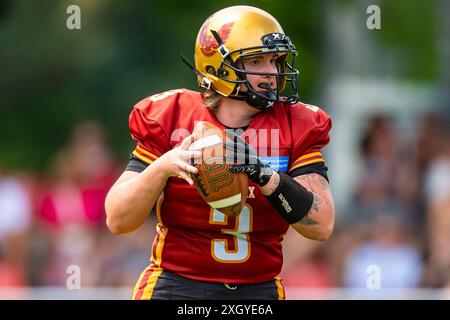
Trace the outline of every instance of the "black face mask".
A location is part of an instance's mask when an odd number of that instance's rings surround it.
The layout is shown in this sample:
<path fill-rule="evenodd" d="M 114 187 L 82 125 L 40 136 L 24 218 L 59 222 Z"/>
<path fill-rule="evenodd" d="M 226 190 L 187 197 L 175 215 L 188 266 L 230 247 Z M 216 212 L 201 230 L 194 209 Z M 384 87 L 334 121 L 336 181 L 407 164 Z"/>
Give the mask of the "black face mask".
<path fill-rule="evenodd" d="M 235 82 L 237 91 L 230 95 L 229 98 L 246 101 L 251 106 L 261 110 L 266 110 L 272 107 L 275 103 L 280 102 L 292 104 L 298 102 L 297 82 L 298 72 L 295 68 L 295 57 L 297 53 L 293 45 L 288 36 L 280 33 L 271 33 L 261 37 L 262 47 L 246 48 L 230 52 L 223 60 L 221 68 L 219 68 L 219 77 L 225 81 L 234 82 L 222 76 L 220 70 L 226 70 L 222 68 L 223 64 L 224 65 L 234 70 L 238 78 Z M 251 72 L 246 70 L 242 63 L 242 67 L 238 67 L 236 63 L 231 60 L 230 55 L 236 52 L 240 52 L 239 57 L 237 61 L 263 54 L 283 53 L 286 55 L 278 64 L 278 73 L 265 73 Z M 247 78 L 249 74 L 275 77 L 277 85 L 275 89 L 266 83 L 258 86 L 269 91 L 261 91 L 252 87 Z M 279 89 L 281 85 L 281 79 L 283 79 L 283 87 L 285 87 L 288 81 L 291 85 L 291 94 L 288 96 L 281 96 Z M 241 84 L 245 84 L 248 89 L 245 93 L 239 90 Z M 287 63 L 287 55 L 292 52 L 292 59 L 291 64 Z M 246 50 L 251 52 L 246 54 Z M 261 49 L 256 51 L 254 49 Z"/>

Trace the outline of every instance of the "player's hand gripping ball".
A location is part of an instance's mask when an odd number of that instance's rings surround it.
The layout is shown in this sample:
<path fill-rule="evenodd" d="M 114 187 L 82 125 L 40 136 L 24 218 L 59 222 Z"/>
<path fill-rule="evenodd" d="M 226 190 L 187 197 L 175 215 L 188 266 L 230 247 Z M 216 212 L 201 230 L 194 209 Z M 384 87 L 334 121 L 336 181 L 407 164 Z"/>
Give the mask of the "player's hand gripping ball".
<path fill-rule="evenodd" d="M 240 212 L 246 201 L 248 196 L 248 188 L 249 180 L 246 173 L 234 173 L 229 170 L 229 166 L 233 163 L 227 163 L 226 158 L 226 149 L 224 145 L 227 137 L 223 130 L 208 122 L 201 121 L 196 124 L 193 132 L 194 140 L 188 150 L 202 150 L 201 160 L 194 164 L 199 171 L 195 174 L 190 174 L 198 191 L 205 201 L 213 208 L 229 216 L 237 216 Z"/>

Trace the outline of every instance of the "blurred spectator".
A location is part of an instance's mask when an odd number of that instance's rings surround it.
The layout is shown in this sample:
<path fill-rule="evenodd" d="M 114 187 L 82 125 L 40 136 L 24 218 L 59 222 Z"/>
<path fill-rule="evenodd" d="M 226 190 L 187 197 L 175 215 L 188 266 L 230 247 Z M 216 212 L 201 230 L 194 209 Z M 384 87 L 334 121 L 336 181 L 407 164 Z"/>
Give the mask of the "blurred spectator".
<path fill-rule="evenodd" d="M 103 226 L 104 218 L 104 199 L 116 175 L 115 164 L 108 146 L 106 145 L 103 130 L 98 124 L 91 122 L 85 122 L 80 124 L 74 129 L 71 143 L 60 152 L 55 159 L 52 169 L 54 179 L 48 189 L 48 193 L 44 196 L 41 214 L 45 221 L 55 225 L 61 225 L 73 223 L 89 226 Z"/>
<path fill-rule="evenodd" d="M 391 121 L 389 118 L 382 116 L 376 116 L 370 120 L 368 128 L 362 138 L 360 147 L 363 163 L 363 169 L 357 186 L 355 203 L 358 208 L 355 212 L 358 212 L 357 220 L 369 219 L 363 210 L 369 206 L 375 205 L 381 201 L 388 201 L 394 197 L 393 189 L 397 160 L 397 138 L 393 132 Z"/>
<path fill-rule="evenodd" d="M 54 174 L 53 181 L 51 181 L 43 198 L 41 212 L 41 217 L 47 223 L 57 226 L 64 226 L 70 224 L 77 224 L 89 227 L 97 226 L 102 223 L 104 217 L 101 202 L 106 194 L 106 190 L 89 185 L 83 186 L 85 177 L 77 169 L 74 165 L 75 160 L 72 155 L 68 150 L 64 150 L 56 158 L 52 169 Z"/>
<path fill-rule="evenodd" d="M 437 287 L 445 287 L 450 288 L 450 251 L 449 247 L 450 241 L 450 133 L 443 133 L 439 138 L 439 149 L 437 150 L 434 158 L 430 159 L 428 168 L 425 173 L 424 184 L 424 190 L 427 200 L 427 229 L 429 252 L 429 259 L 427 269 L 426 285 Z"/>
<path fill-rule="evenodd" d="M 422 277 L 422 268 L 421 255 L 416 242 L 406 221 L 391 212 L 385 212 L 378 214 L 372 223 L 368 240 L 363 242 L 352 251 L 347 258 L 343 278 L 343 283 L 345 287 L 362 288 L 367 288 L 367 284 L 369 276 L 370 266 L 375 266 L 379 268 L 380 272 L 380 282 L 381 288 L 413 288 L 419 285 Z"/>
<path fill-rule="evenodd" d="M 394 126 L 393 120 L 383 115 L 377 115 L 370 120 L 366 131 L 361 140 L 362 165 L 363 169 L 356 189 L 354 203 L 351 208 L 355 220 L 344 228 L 343 234 L 338 236 L 347 247 L 341 249 L 344 254 L 340 257 L 336 256 L 335 262 L 342 273 L 342 285 L 349 287 L 355 287 L 366 288 L 368 279 L 367 268 L 373 264 L 381 269 L 381 286 L 387 288 L 407 288 L 419 286 L 422 275 L 422 255 L 421 250 L 422 234 L 417 231 L 423 229 L 420 216 L 420 177 L 417 170 L 416 154 L 412 144 L 401 136 Z"/>
<path fill-rule="evenodd" d="M 420 176 L 424 175 L 431 161 L 437 157 L 442 152 L 442 141 L 446 135 L 445 128 L 443 121 L 444 116 L 437 113 L 426 113 L 419 118 L 418 123 L 418 130 L 416 147 L 418 151 L 418 155 L 417 159 L 418 165 L 418 169 Z"/>
<path fill-rule="evenodd" d="M 69 265 L 76 265 L 80 267 L 83 273 L 83 285 L 95 285 L 99 279 L 101 260 L 92 258 L 96 257 L 96 243 L 105 227 L 104 199 L 116 175 L 115 162 L 107 145 L 102 127 L 94 122 L 83 122 L 74 128 L 71 141 L 55 157 L 52 167 L 53 177 L 46 187 L 43 193 L 39 217 L 50 239 L 51 258 L 44 267 L 43 283 L 47 285 L 64 285 L 67 278 L 66 270 Z"/>
<path fill-rule="evenodd" d="M 72 136 L 72 142 L 69 148 L 71 148 L 73 164 L 72 170 L 76 171 L 80 179 L 80 183 L 85 187 L 94 187 L 98 189 L 104 189 L 109 190 L 112 183 L 116 180 L 117 174 L 115 160 L 107 143 L 104 130 L 99 123 L 89 121 L 81 123 L 74 128 Z"/>
<path fill-rule="evenodd" d="M 32 213 L 32 208 L 28 190 L 22 181 L 17 177 L 3 175 L 0 166 L 0 241 L 2 242 L 7 241 L 7 237 L 17 234 L 23 234 L 30 225 Z"/>
<path fill-rule="evenodd" d="M 370 221 L 374 219 L 373 215 L 387 211 L 393 214 L 402 216 L 417 230 L 422 228 L 422 210 L 420 210 L 420 177 L 417 171 L 416 154 L 412 144 L 405 140 L 394 127 L 392 119 L 386 116 L 378 115 L 370 119 L 366 132 L 363 136 L 361 142 L 362 165 L 363 169 L 356 189 L 354 206 L 351 210 L 354 214 L 354 221 L 358 222 L 362 228 L 370 225 Z"/>
<path fill-rule="evenodd" d="M 445 117 L 435 112 L 431 113 L 426 113 L 420 116 L 417 121 L 417 131 L 415 145 L 415 169 L 412 173 L 416 175 L 414 180 L 407 177 L 401 182 L 403 186 L 403 190 L 411 189 L 411 185 L 417 183 L 418 194 L 416 196 L 416 203 L 417 231 L 426 242 L 426 227 L 428 216 L 427 192 L 424 187 L 425 184 L 430 184 L 426 181 L 429 173 L 429 165 L 434 162 L 436 158 L 441 156 L 443 144 L 445 145 L 446 134 L 445 127 L 443 120 Z"/>
<path fill-rule="evenodd" d="M 6 175 L 2 172 L 0 166 L 0 286 L 22 286 L 27 284 L 25 265 L 26 251 L 25 241 L 26 233 L 30 226 L 32 215 L 32 206 L 28 188 L 25 182 L 20 177 L 13 175 Z"/>
<path fill-rule="evenodd" d="M 404 143 L 398 133 L 394 128 L 392 119 L 386 116 L 378 115 L 369 120 L 368 128 L 362 138 L 360 147 L 363 163 L 363 172 L 360 179 L 356 194 L 356 203 L 360 210 L 357 211 L 360 218 L 370 218 L 360 211 L 373 205 L 378 206 L 380 202 L 391 202 L 395 205 L 404 207 L 411 211 L 415 209 L 415 202 L 419 191 L 417 171 L 415 164 L 415 155 L 407 143 Z"/>

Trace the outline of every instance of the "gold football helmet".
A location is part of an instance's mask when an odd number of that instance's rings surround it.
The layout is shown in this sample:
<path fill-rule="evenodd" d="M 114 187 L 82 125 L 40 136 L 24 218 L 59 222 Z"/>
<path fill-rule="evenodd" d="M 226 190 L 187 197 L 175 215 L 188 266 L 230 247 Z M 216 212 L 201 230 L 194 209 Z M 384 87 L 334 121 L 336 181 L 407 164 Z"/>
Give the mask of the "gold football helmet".
<path fill-rule="evenodd" d="M 221 10 L 212 15 L 204 22 L 197 36 L 195 44 L 195 66 L 189 65 L 197 74 L 200 87 L 213 90 L 224 96 L 246 101 L 251 105 L 262 110 L 270 108 L 275 102 L 282 101 L 289 103 L 294 103 L 298 102 L 297 85 L 298 72 L 294 66 L 297 53 L 289 37 L 285 35 L 282 28 L 275 18 L 263 10 L 249 6 L 233 6 Z M 262 73 L 246 71 L 240 60 L 246 58 L 267 53 L 278 53 L 279 55 L 276 62 L 278 73 Z M 247 74 L 263 75 L 276 77 L 277 83 L 277 89 L 259 91 L 255 90 L 246 79 Z M 286 87 L 286 82 L 290 82 L 292 88 L 290 97 L 281 97 L 280 92 Z M 240 85 L 245 84 L 248 88 L 247 92 L 240 91 Z M 288 64 L 288 57 L 292 59 Z M 188 63 L 184 57 L 184 62 Z"/>

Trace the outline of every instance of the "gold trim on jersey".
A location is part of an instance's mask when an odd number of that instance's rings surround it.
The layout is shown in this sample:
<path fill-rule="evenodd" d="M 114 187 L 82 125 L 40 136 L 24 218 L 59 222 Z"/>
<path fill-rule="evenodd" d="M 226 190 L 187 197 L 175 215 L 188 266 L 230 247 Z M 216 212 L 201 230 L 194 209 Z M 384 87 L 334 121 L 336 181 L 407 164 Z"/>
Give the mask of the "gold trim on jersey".
<path fill-rule="evenodd" d="M 215 209 L 214 208 L 210 208 L 209 220 L 209 224 L 224 225 L 228 225 L 229 222 L 228 221 L 229 216 L 225 214 L 222 215 L 224 216 L 220 216 L 223 218 L 223 221 L 220 221 L 214 220 L 214 213 Z"/>
<path fill-rule="evenodd" d="M 167 230 L 162 224 L 158 223 L 157 226 L 157 234 L 152 245 L 151 256 L 151 265 L 146 268 L 141 274 L 138 281 L 135 286 L 133 295 L 133 299 L 150 300 L 153 293 L 153 290 L 158 278 L 162 271 L 162 268 L 160 268 L 162 259 L 162 252 L 165 238 L 167 234 Z M 138 293 L 142 291 L 143 290 L 141 297 L 137 298 Z M 141 285 L 144 280 L 146 284 L 143 286 Z M 156 248 L 154 250 L 156 240 L 157 241 Z M 145 280 L 145 277 L 149 274 L 148 278 Z"/>
<path fill-rule="evenodd" d="M 300 157 L 295 161 L 294 162 L 294 163 L 298 161 L 302 160 L 315 156 L 322 156 L 321 153 L 322 152 L 314 152 L 307 154 Z"/>
<path fill-rule="evenodd" d="M 146 300 L 150 300 L 153 293 L 153 290 L 158 278 L 162 271 L 162 269 L 160 268 L 162 260 L 162 254 L 165 238 L 167 234 L 167 228 L 164 227 L 161 221 L 160 209 L 162 202 L 162 198 L 158 198 L 157 206 L 156 211 L 159 222 L 156 227 L 157 229 L 157 235 L 154 240 L 152 244 L 151 255 L 151 265 L 144 270 L 139 279 L 136 285 L 134 290 L 133 299 L 136 299 L 136 295 L 142 290 L 143 290 L 142 296 L 138 299 Z M 153 270 L 149 276 L 144 287 L 140 287 L 143 280 L 144 282 L 145 276 L 151 271 L 149 270 Z"/>
<path fill-rule="evenodd" d="M 135 151 L 133 151 L 132 154 L 147 164 L 150 165 L 153 161 L 148 158 L 147 158 L 144 156 Z"/>
<path fill-rule="evenodd" d="M 142 271 L 138 280 L 136 283 L 133 291 L 132 300 L 136 300 L 136 297 L 140 289 L 140 286 L 143 280 L 143 279 L 148 272 L 151 267 L 152 266 L 149 266 Z"/>
<path fill-rule="evenodd" d="M 153 268 L 153 265 L 150 265 L 142 272 L 140 276 L 138 281 L 135 286 L 132 298 L 134 300 L 150 300 L 153 294 L 154 288 L 160 275 L 163 270 L 160 268 Z M 145 281 L 145 286 L 141 286 L 143 281 Z M 137 295 L 142 292 L 140 297 Z M 148 278 L 145 277 L 148 275 Z"/>
<path fill-rule="evenodd" d="M 156 209 L 156 213 L 158 221 L 163 225 L 161 217 L 161 207 L 164 200 L 164 189 L 158 197 L 157 200 Z"/>
<path fill-rule="evenodd" d="M 297 168 L 314 163 L 320 162 L 324 162 L 321 152 L 313 152 L 302 156 L 298 158 L 293 162 L 292 167 L 287 171 L 291 171 Z"/>
<path fill-rule="evenodd" d="M 154 289 L 155 286 L 159 277 L 162 272 L 162 269 L 158 268 L 159 269 L 155 269 L 150 275 L 147 281 L 144 291 L 142 295 L 141 300 L 150 300 L 152 296 Z"/>
<path fill-rule="evenodd" d="M 282 284 L 282 281 L 280 277 L 275 277 L 275 281 L 277 288 L 278 296 L 278 300 L 285 300 L 285 295 L 284 288 Z"/>
<path fill-rule="evenodd" d="M 132 153 L 135 156 L 141 160 L 148 164 L 150 164 L 155 160 L 159 158 L 159 157 L 141 147 L 142 146 L 137 145 L 135 149 Z"/>
<path fill-rule="evenodd" d="M 155 239 L 155 241 L 158 240 L 158 242 L 154 251 L 153 249 L 154 245 L 152 245 L 151 261 L 155 266 L 160 267 L 161 265 L 162 258 L 162 254 L 165 238 L 167 234 L 167 228 L 165 227 L 160 223 L 158 223 L 157 226 L 157 232 L 158 236 Z"/>
<path fill-rule="evenodd" d="M 138 151 L 143 153 L 151 158 L 153 158 L 155 160 L 159 157 L 152 153 L 148 151 L 141 147 L 142 146 L 137 145 L 136 147 L 136 151 L 137 149 Z"/>

